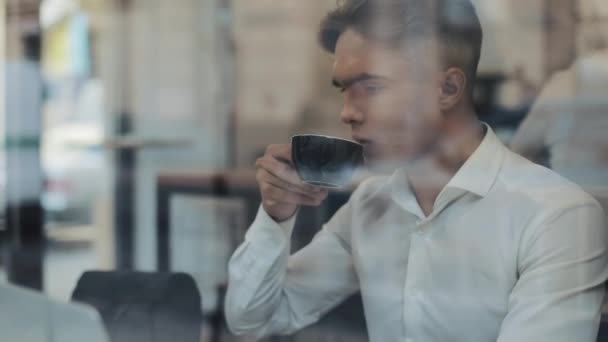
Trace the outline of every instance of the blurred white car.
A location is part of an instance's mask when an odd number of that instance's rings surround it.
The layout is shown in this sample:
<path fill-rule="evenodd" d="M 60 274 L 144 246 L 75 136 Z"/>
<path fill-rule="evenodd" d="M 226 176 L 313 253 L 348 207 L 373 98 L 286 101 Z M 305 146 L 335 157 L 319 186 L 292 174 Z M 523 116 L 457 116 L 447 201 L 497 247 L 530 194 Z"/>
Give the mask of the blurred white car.
<path fill-rule="evenodd" d="M 45 184 L 42 199 L 42 203 L 48 218 L 52 221 L 57 221 L 82 224 L 91 222 L 91 216 L 95 201 L 105 185 L 105 172 L 104 168 L 105 158 L 102 144 L 103 140 L 103 129 L 100 125 L 85 123 L 66 123 L 57 125 L 46 130 L 43 137 L 42 162 L 45 178 Z"/>

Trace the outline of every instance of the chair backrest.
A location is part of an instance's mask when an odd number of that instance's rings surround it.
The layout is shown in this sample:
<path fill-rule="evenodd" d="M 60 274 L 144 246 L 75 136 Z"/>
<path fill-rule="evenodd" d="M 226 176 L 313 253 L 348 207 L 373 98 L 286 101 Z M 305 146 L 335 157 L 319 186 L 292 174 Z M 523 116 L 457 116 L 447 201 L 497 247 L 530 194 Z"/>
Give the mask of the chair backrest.
<path fill-rule="evenodd" d="M 89 304 L 98 310 L 107 329 L 112 342 L 163 342 L 167 341 L 200 342 L 202 319 L 201 296 L 193 278 L 187 274 L 175 273 L 113 272 L 86 272 L 80 278 L 72 295 L 72 300 Z"/>
<path fill-rule="evenodd" d="M 600 324 L 598 335 L 597 342 L 608 342 L 608 316 L 605 314 L 603 314 L 602 317 Z"/>

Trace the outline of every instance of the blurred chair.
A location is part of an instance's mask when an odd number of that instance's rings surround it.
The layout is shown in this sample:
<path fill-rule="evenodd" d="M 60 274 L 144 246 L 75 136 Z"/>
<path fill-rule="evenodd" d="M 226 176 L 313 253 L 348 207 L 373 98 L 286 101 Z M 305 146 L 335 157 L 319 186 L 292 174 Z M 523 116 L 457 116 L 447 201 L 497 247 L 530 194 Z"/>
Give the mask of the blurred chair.
<path fill-rule="evenodd" d="M 597 342 L 608 342 L 608 315 L 604 314 L 603 313 L 598 334 Z"/>
<path fill-rule="evenodd" d="M 112 342 L 165 342 L 169 341 L 192 342 L 199 342 L 201 337 L 202 318 L 201 296 L 193 278 L 187 274 L 179 273 L 106 272 L 86 272 L 80 278 L 72 295 L 72 300 L 89 304 L 98 310 L 107 329 Z"/>
<path fill-rule="evenodd" d="M 107 342 L 108 338 L 98 313 L 87 307 L 75 304 L 58 303 L 39 293 L 26 289 L 9 285 L 0 285 L 0 341 L 41 342 L 59 341 L 64 342 Z"/>

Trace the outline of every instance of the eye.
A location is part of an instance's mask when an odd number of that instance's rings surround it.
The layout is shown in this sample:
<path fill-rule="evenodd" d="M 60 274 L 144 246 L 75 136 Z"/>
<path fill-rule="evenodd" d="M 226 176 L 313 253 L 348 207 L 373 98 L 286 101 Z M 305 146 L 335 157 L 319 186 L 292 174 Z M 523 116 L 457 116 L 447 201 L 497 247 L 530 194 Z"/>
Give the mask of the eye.
<path fill-rule="evenodd" d="M 363 82 L 362 87 L 365 92 L 369 95 L 373 95 L 381 91 L 384 87 L 383 85 L 377 82 Z"/>
<path fill-rule="evenodd" d="M 381 85 L 376 83 L 371 83 L 369 84 L 365 84 L 364 87 L 366 93 L 370 95 L 372 95 L 376 94 L 384 89 L 385 88 Z"/>

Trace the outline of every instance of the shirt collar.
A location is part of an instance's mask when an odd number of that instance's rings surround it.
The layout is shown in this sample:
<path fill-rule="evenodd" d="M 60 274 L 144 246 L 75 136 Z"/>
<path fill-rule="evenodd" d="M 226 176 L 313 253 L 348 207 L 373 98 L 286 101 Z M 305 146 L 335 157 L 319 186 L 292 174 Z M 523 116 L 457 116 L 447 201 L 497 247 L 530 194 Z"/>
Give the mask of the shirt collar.
<path fill-rule="evenodd" d="M 407 177 L 406 169 L 399 169 L 390 177 L 389 182 L 390 190 L 393 200 L 406 210 L 420 218 L 424 218 L 424 214 L 418 203 Z"/>
<path fill-rule="evenodd" d="M 486 133 L 481 143 L 477 148 L 448 183 L 436 201 L 441 201 L 447 190 L 454 189 L 472 193 L 482 197 L 487 195 L 495 181 L 501 168 L 504 157 L 504 146 L 489 125 L 482 123 L 486 129 Z M 399 169 L 390 177 L 389 182 L 394 200 L 407 210 L 421 217 L 424 217 L 407 179 L 406 169 Z"/>
<path fill-rule="evenodd" d="M 461 189 L 475 194 L 482 197 L 487 195 L 495 181 L 501 168 L 504 157 L 504 146 L 489 125 L 482 123 L 486 128 L 486 134 L 481 143 L 475 151 L 462 166 L 446 186 L 446 188 L 452 188 Z"/>

